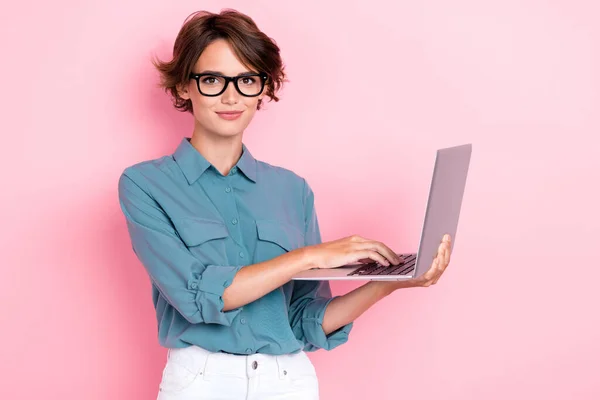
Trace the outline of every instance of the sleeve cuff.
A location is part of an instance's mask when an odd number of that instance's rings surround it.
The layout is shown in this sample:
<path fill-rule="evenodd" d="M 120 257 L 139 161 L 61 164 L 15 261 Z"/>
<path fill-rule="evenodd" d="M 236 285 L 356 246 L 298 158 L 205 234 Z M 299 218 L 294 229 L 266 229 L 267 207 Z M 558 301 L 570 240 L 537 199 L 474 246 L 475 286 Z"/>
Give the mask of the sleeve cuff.
<path fill-rule="evenodd" d="M 225 289 L 230 286 L 236 273 L 243 267 L 239 266 L 220 266 L 208 265 L 199 277 L 199 280 L 192 280 L 189 284 L 189 289 L 197 290 L 195 301 L 200 311 L 203 322 L 230 326 L 233 320 L 242 309 L 238 308 L 231 310 L 223 311 L 224 304 L 222 296 Z"/>
<path fill-rule="evenodd" d="M 327 305 L 335 298 L 340 296 L 336 296 L 328 299 L 318 298 L 307 305 L 303 313 L 302 322 L 302 327 L 307 343 L 305 351 L 313 351 L 319 348 L 327 350 L 331 350 L 340 345 L 347 342 L 349 334 L 353 326 L 353 321 L 326 336 L 322 326 L 323 319 Z"/>

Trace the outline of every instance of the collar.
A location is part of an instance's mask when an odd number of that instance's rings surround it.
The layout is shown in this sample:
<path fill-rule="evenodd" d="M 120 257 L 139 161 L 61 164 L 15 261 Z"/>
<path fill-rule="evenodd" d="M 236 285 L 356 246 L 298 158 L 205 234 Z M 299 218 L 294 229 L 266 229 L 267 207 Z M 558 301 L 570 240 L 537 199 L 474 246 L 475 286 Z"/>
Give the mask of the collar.
<path fill-rule="evenodd" d="M 190 185 L 194 183 L 212 164 L 196 149 L 192 146 L 188 137 L 184 137 L 173 154 L 174 159 L 181 169 Z M 249 179 L 253 182 L 256 182 L 257 176 L 257 162 L 251 154 L 246 145 L 242 143 L 243 150 L 242 155 L 235 166 Z"/>

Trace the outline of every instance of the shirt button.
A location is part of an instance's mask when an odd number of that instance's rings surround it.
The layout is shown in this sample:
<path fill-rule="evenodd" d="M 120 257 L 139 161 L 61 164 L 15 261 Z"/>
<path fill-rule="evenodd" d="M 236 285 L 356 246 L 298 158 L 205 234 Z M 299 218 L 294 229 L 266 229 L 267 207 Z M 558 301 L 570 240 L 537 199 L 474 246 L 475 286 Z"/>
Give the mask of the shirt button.
<path fill-rule="evenodd" d="M 236 174 L 237 172 L 237 167 L 233 167 L 232 171 L 231 169 L 232 174 Z"/>
<path fill-rule="evenodd" d="M 241 318 L 240 320 L 241 324 L 245 324 L 246 323 L 246 319 L 245 318 Z"/>
<path fill-rule="evenodd" d="M 255 361 L 252 363 L 252 367 L 255 371 L 257 369 L 258 365 L 257 361 Z"/>
<path fill-rule="evenodd" d="M 232 222 L 233 225 L 236 225 L 238 222 L 239 221 L 235 218 L 233 218 L 231 222 Z"/>
<path fill-rule="evenodd" d="M 240 252 L 239 255 L 241 258 L 244 258 L 244 253 L 242 252 Z"/>
<path fill-rule="evenodd" d="M 228 187 L 224 190 L 228 193 L 232 192 L 231 191 L 231 188 L 229 187 Z"/>
<path fill-rule="evenodd" d="M 191 287 L 192 289 L 196 289 L 198 286 L 197 282 L 193 282 L 192 284 L 191 282 Z"/>
<path fill-rule="evenodd" d="M 252 349 L 251 348 L 247 348 L 246 351 L 246 353 L 250 354 L 251 352 L 252 354 Z"/>

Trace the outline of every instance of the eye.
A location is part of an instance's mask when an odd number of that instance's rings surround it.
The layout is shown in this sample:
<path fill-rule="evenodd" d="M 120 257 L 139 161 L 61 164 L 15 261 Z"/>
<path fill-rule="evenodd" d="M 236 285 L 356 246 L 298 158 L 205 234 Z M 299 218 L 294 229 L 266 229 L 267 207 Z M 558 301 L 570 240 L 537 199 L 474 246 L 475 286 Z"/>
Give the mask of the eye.
<path fill-rule="evenodd" d="M 201 81 L 202 84 L 211 85 L 219 84 L 220 82 L 220 78 L 216 76 L 204 76 Z"/>
<path fill-rule="evenodd" d="M 240 79 L 242 84 L 247 85 L 252 85 L 257 82 L 256 81 L 255 77 L 243 77 Z"/>

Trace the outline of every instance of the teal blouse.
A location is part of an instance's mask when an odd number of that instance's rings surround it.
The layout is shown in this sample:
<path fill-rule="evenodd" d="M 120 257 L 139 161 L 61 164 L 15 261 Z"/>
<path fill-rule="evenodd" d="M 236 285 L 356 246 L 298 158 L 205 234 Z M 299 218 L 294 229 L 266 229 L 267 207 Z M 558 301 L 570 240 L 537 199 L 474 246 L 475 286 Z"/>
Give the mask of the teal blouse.
<path fill-rule="evenodd" d="M 244 143 L 242 156 L 226 177 L 221 174 L 184 138 L 173 154 L 127 167 L 120 176 L 118 187 L 120 205 L 125 217 L 133 250 L 147 272 L 151 282 L 153 303 L 156 311 L 159 344 L 168 348 L 178 348 L 196 345 L 208 350 L 236 354 L 284 354 L 323 348 L 329 350 L 347 341 L 351 323 L 326 336 L 321 326 L 326 306 L 333 299 L 328 281 L 290 281 L 253 302 L 233 310 L 223 311 L 222 293 L 231 283 L 236 273 L 244 266 L 265 261 L 297 248 L 320 243 L 321 239 L 314 203 L 314 194 L 306 180 L 289 170 L 254 159 Z"/>

